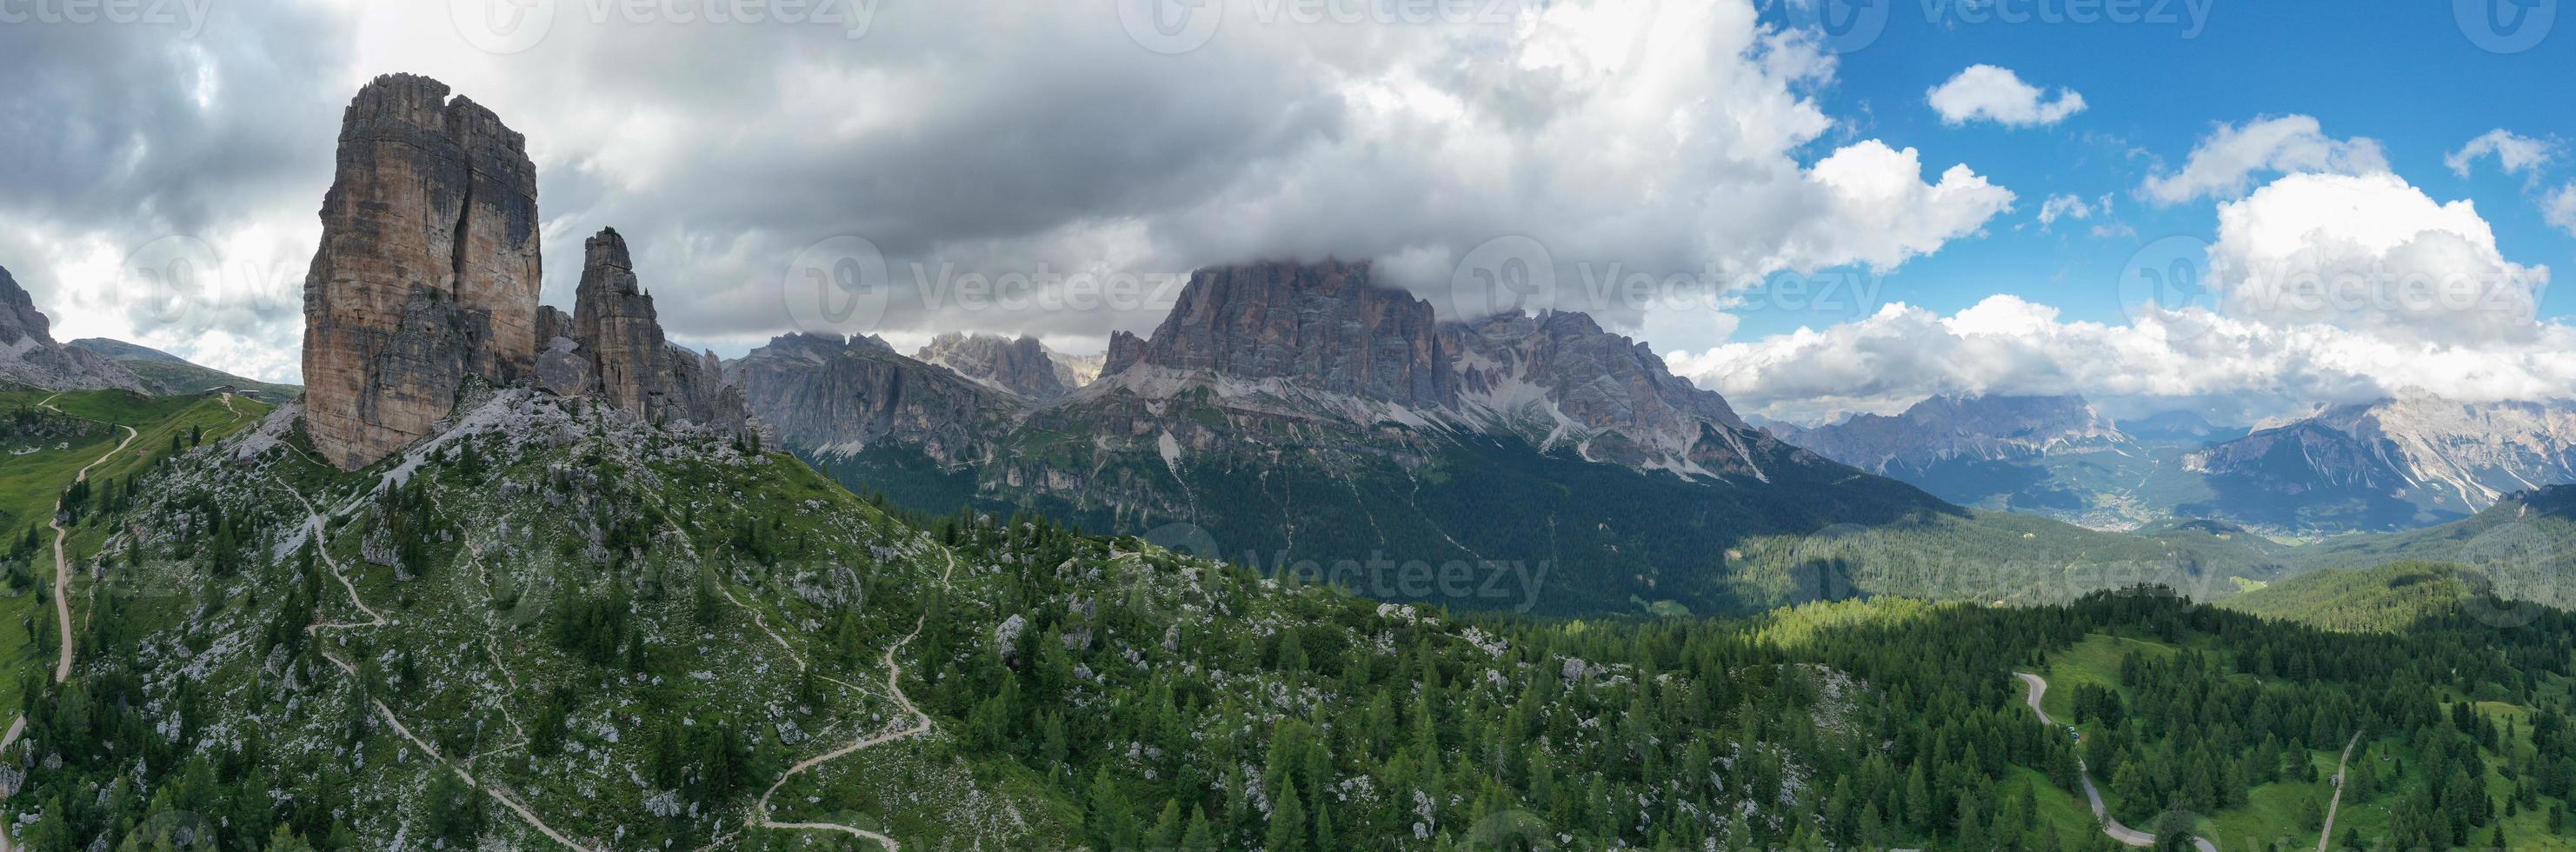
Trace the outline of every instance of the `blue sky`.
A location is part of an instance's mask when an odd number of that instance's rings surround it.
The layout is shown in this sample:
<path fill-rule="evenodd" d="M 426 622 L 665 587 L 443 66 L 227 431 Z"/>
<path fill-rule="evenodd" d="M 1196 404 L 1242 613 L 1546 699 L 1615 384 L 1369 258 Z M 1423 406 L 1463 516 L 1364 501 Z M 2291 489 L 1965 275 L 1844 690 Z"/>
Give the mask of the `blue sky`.
<path fill-rule="evenodd" d="M 2576 173 L 2565 157 L 2544 167 L 2541 181 L 2502 173 L 2490 159 L 2463 180 L 2443 165 L 2444 156 L 2491 128 L 2539 138 L 2576 139 L 2565 82 L 2576 77 L 2576 33 L 2558 33 L 2530 50 L 2508 55 L 2483 50 L 2454 23 L 2452 3 L 2213 2 L 2198 35 L 2187 36 L 2189 13 L 2179 0 L 2166 9 L 2174 23 L 1967 23 L 1954 13 L 1928 21 L 1923 0 L 1879 0 L 1892 3 L 1883 32 L 1857 49 L 1841 52 L 1834 83 L 1817 94 L 1828 112 L 1850 125 L 1843 135 L 1920 148 L 1926 165 L 1965 163 L 2018 195 L 2016 209 L 1991 221 L 1983 238 L 1959 240 L 1898 270 L 1886 280 L 1884 296 L 1948 313 L 2003 291 L 2062 308 L 2069 319 L 2116 320 L 2121 316 L 2114 282 L 2133 251 L 2156 238 L 2177 234 L 2209 239 L 2215 225 L 2214 200 L 2152 206 L 2135 192 L 2154 168 L 2177 166 L 2215 125 L 2297 113 L 2316 117 L 2327 135 L 2380 140 L 2393 170 L 2439 201 L 2472 200 L 2509 259 L 2576 272 L 2576 239 L 2543 222 L 2538 195 Z M 1975 63 L 2005 66 L 2035 87 L 2078 91 L 2088 108 L 2051 126 L 2010 128 L 1985 121 L 1948 127 L 1926 102 L 1926 91 Z M 2033 220 L 2044 198 L 2056 194 L 2113 198 L 2113 217 L 2137 236 L 2094 237 L 2085 223 L 2062 223 L 2043 234 Z M 1774 312 L 1747 314 L 1738 335 L 1773 333 L 1843 318 Z M 2553 288 L 2542 303 L 2545 317 L 2576 312 L 2576 298 Z M 1798 24 L 1776 4 L 1764 19 Z M 2035 2 L 2007 1 L 2011 9 L 2041 9 Z"/>

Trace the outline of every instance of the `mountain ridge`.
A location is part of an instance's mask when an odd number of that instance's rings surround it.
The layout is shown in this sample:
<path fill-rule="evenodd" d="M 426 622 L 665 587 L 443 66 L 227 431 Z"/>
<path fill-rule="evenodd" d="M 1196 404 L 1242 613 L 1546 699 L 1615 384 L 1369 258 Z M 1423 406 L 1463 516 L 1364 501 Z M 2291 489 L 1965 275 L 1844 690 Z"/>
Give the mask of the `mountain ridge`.
<path fill-rule="evenodd" d="M 781 427 L 785 445 L 852 488 L 923 508 L 960 505 L 1041 514 L 1097 532 L 1155 534 L 1244 565 L 1449 564 L 1533 576 L 1542 565 L 1555 572 L 1544 597 L 1512 596 L 1508 604 L 1553 612 L 1636 611 L 1653 605 L 1728 612 L 1784 600 L 1910 589 L 1949 596 L 2075 595 L 2113 561 L 2225 593 L 2198 573 L 2269 575 L 2272 557 L 2222 541 L 2131 538 L 1959 509 L 1907 485 L 1846 466 L 1753 429 L 1718 395 L 1678 378 L 1642 343 L 1604 330 L 1585 314 L 1500 315 L 1461 323 L 1438 323 L 1425 302 L 1375 283 L 1368 264 L 1268 262 L 1200 270 L 1150 338 L 1120 333 L 1099 379 L 1060 397 L 1032 402 L 883 348 L 837 337 L 785 336 L 727 368 L 744 380 L 755 412 Z M 2015 550 L 2065 554 L 2085 569 L 2019 563 Z M 1922 542 L 1921 556 L 1900 556 L 1899 540 Z"/>
<path fill-rule="evenodd" d="M 141 392 L 146 388 L 142 380 L 111 360 L 81 348 L 58 343 L 50 336 L 50 319 L 34 306 L 31 295 L 21 287 L 5 268 L 0 268 L 0 380 L 48 390 L 121 389 Z"/>

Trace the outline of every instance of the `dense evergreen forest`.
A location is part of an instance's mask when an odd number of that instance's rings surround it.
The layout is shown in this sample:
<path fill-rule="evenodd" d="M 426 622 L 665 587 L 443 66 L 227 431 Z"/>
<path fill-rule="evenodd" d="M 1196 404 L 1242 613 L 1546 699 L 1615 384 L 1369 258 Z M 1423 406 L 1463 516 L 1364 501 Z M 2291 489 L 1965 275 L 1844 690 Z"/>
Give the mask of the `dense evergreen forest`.
<path fill-rule="evenodd" d="M 1292 596 L 1291 622 L 1276 631 L 1194 636 L 1157 627 L 1152 606 L 1099 605 L 1072 579 L 1034 570 L 1004 577 L 1005 609 L 1033 613 L 1016 647 L 987 649 L 936 675 L 935 702 L 967 725 L 962 744 L 1036 769 L 1085 806 L 1090 839 L 1101 848 L 1188 846 L 1195 836 L 1225 847 L 1334 849 L 1333 838 L 1460 837 L 1527 831 L 1574 847 L 1935 846 L 1960 849 L 2104 847 L 2110 841 L 2043 809 L 2071 807 L 2079 760 L 2104 779 L 2115 819 L 2182 832 L 2251 805 L 2254 790 L 2286 782 L 2315 784 L 2353 733 L 2366 743 L 2347 801 L 2379 803 L 2395 816 L 2370 830 L 2347 818 L 2337 842 L 2347 848 L 2443 848 L 2513 838 L 2500 817 L 2529 812 L 2533 829 L 2563 833 L 2576 764 L 2568 701 L 2576 622 L 2559 612 L 2500 629 L 2462 607 L 2429 615 L 2394 635 L 2345 635 L 2194 604 L 2158 587 L 2092 595 L 2065 606 L 2002 608 L 1889 601 L 1820 604 L 1752 620 L 1558 621 L 1497 617 L 1471 619 L 1491 644 L 1419 642 L 1392 655 L 1370 652 L 1362 603 L 1333 595 Z M 2105 683 L 2075 690 L 2073 721 L 2090 735 L 2079 744 L 2027 713 L 2012 671 L 2041 670 L 2092 637 L 2133 637 Z M 1038 567 L 1071 558 L 1066 536 L 1040 523 L 995 527 L 951 517 L 939 528 L 968 551 L 1038 552 Z M 1405 800 L 1353 804 L 1340 793 L 1356 778 L 1464 804 L 1464 836 L 1424 821 Z M 1311 711 L 1268 720 L 1218 685 L 1242 678 L 1309 696 Z M 2298 806 L 2276 836 L 2235 842 L 2313 846 L 2320 819 Z M 1044 640 L 1071 631 L 1097 635 L 1087 647 L 1145 655 L 1140 668 Z M 1490 690 L 1475 681 L 1495 670 L 1538 673 L 1515 691 Z M 1208 727 L 1270 733 L 1211 743 L 1188 732 Z M 1278 825 L 1290 789 L 1306 790 L 1295 829 Z M 1247 600 L 1220 595 L 1209 607 L 1249 610 Z M 1182 646 L 1208 649 L 1187 659 L 1156 652 Z M 1245 575 L 1231 594 L 1249 597 L 1260 581 Z M 1122 670 L 1113 684 L 1072 673 Z M 1731 806 L 1760 819 L 1727 819 Z"/>

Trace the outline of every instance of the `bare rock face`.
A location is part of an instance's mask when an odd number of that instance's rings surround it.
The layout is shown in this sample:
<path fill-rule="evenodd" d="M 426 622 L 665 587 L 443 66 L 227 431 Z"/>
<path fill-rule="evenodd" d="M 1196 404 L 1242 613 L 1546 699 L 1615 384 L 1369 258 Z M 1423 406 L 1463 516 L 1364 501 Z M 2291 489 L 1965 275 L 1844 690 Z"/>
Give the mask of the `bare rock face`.
<path fill-rule="evenodd" d="M 1081 388 L 1096 380 L 1102 373 L 1106 358 L 1105 353 L 1078 355 L 1061 352 L 1048 348 L 1046 352 L 1052 362 L 1053 371 L 1059 384 L 1069 391 Z"/>
<path fill-rule="evenodd" d="M 536 321 L 536 338 L 540 352 L 545 349 L 553 340 L 573 338 L 576 333 L 573 319 L 554 306 L 540 306 Z"/>
<path fill-rule="evenodd" d="M 1112 332 L 1099 375 L 1114 375 L 1124 372 L 1143 360 L 1145 351 L 1145 339 L 1124 330 Z"/>
<path fill-rule="evenodd" d="M 1745 424 L 1719 394 L 1702 389 L 1671 373 L 1665 362 L 1643 343 L 1602 329 L 1590 316 L 1581 313 L 1553 312 L 1537 316 L 1516 313 L 1496 315 L 1457 327 L 1456 348 L 1478 356 L 1461 365 L 1461 389 L 1486 394 L 1514 380 L 1533 383 L 1570 416 L 1593 428 L 1666 428 L 1697 418 L 1739 427 Z"/>
<path fill-rule="evenodd" d="M 361 90 L 344 113 L 334 179 L 320 212 L 325 232 L 305 283 L 307 431 L 326 458 L 345 469 L 362 468 L 421 437 L 452 409 L 457 391 L 470 376 L 505 385 L 531 377 L 536 365 L 540 271 L 535 172 L 520 134 L 508 129 L 493 113 L 426 77 L 397 74 L 380 77 Z"/>
<path fill-rule="evenodd" d="M 108 358 L 82 348 L 60 345 L 50 336 L 49 318 L 35 308 L 31 297 L 5 269 L 0 269 L 0 381 L 15 382 L 51 391 L 102 389 L 146 390 L 141 380 Z"/>
<path fill-rule="evenodd" d="M 1181 295 L 1173 311 L 1141 347 L 1112 338 L 1110 365 L 1122 369 L 1135 362 L 1183 372 L 1204 372 L 1242 379 L 1290 379 L 1326 392 L 1423 408 L 1446 408 L 1456 401 L 1456 390 L 1431 305 L 1397 290 L 1374 285 L 1368 263 L 1317 263 L 1270 262 L 1199 270 Z"/>
<path fill-rule="evenodd" d="M 553 335 L 538 358 L 536 382 L 541 389 L 567 396 L 595 395 L 648 421 L 706 426 L 744 434 L 748 417 L 740 388 L 727 386 L 722 365 L 712 352 L 694 353 L 666 341 L 652 297 L 641 288 L 626 241 L 611 227 L 585 241 L 585 263 L 574 314 L 568 320 L 554 307 L 540 310 L 538 328 Z"/>
<path fill-rule="evenodd" d="M 943 462 L 971 459 L 980 455 L 980 437 L 1005 422 L 1021 400 L 1013 395 L 966 379 L 954 372 L 897 354 L 878 338 L 793 334 L 779 337 L 726 368 L 747 395 L 750 405 L 787 445 L 837 455 L 850 455 L 884 441 L 912 446 Z"/>
<path fill-rule="evenodd" d="M 575 333 L 595 368 L 602 397 L 614 405 L 641 414 L 650 414 L 648 399 L 672 387 L 667 346 L 651 297 L 641 291 L 626 242 L 612 229 L 607 229 L 585 242 L 585 265 L 577 291 L 574 318 Z"/>
<path fill-rule="evenodd" d="M 1033 399 L 1048 399 L 1062 394 L 1070 388 L 1059 374 L 1058 364 L 1037 338 L 1029 336 L 1014 338 L 980 334 L 972 336 L 951 332 L 939 336 L 914 355 L 915 360 L 948 368 L 966 378 Z"/>

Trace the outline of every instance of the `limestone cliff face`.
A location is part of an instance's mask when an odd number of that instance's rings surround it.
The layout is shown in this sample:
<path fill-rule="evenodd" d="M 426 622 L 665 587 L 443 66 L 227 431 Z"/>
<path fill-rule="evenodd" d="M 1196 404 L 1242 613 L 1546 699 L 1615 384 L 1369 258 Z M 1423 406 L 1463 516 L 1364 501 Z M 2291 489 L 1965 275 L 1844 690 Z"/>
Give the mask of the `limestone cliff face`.
<path fill-rule="evenodd" d="M 141 380 L 108 358 L 80 348 L 62 345 L 50 337 L 50 319 L 34 307 L 32 297 L 15 282 L 6 269 L 0 269 L 0 381 L 16 382 L 50 391 L 118 388 L 140 391 L 145 389 Z"/>
<path fill-rule="evenodd" d="M 1202 372 L 1242 379 L 1288 379 L 1328 393 L 1424 408 L 1446 408 L 1456 401 L 1456 392 L 1431 305 L 1402 292 L 1374 285 L 1368 263 L 1304 263 L 1269 262 L 1199 270 L 1184 290 L 1170 315 L 1142 345 L 1112 338 L 1109 366 L 1122 369 L 1137 362 L 1181 372 Z"/>
<path fill-rule="evenodd" d="M 305 282 L 307 429 L 323 456 L 347 470 L 362 467 L 429 433 L 450 411 L 459 388 L 470 376 L 506 384 L 528 378 L 535 368 L 540 271 L 535 172 L 522 138 L 486 109 L 426 77 L 387 74 L 363 88 L 344 112 L 334 179 L 321 211 L 324 234 Z"/>
<path fill-rule="evenodd" d="M 602 397 L 614 405 L 639 413 L 648 413 L 648 398 L 670 389 L 674 380 L 668 372 L 667 344 L 651 297 L 642 292 L 625 241 L 611 228 L 591 237 L 585 244 L 585 264 L 577 291 L 574 318 L 575 337 L 590 356 Z"/>
<path fill-rule="evenodd" d="M 1145 340 L 1133 333 L 1121 330 L 1112 333 L 1099 375 L 1106 376 L 1122 373 L 1141 362 L 1145 356 Z"/>
<path fill-rule="evenodd" d="M 1749 445 L 1769 440 L 1745 424 L 1719 394 L 1702 389 L 1675 375 L 1646 345 L 1603 329 L 1590 316 L 1580 313 L 1555 312 L 1541 315 L 1501 314 L 1445 329 L 1450 349 L 1462 353 L 1457 367 L 1462 407 L 1494 424 L 1518 429 L 1543 444 L 1562 439 L 1579 445 L 1587 457 L 1632 466 L 1688 461 L 1717 473 L 1749 473 L 1759 465 L 1742 454 L 1757 450 Z"/>
<path fill-rule="evenodd" d="M 951 332 L 940 335 L 914 355 L 915 360 L 945 367 L 968 379 L 1033 399 L 1046 399 L 1060 395 L 1069 389 L 1055 359 L 1034 336 L 1012 338 L 982 334 L 972 335 Z"/>
<path fill-rule="evenodd" d="M 694 424 L 742 433 L 747 417 L 740 389 L 725 384 L 722 367 L 712 352 L 694 353 L 667 341 L 651 296 L 642 290 L 626 241 L 611 227 L 585 241 L 585 263 L 574 314 L 569 318 L 550 306 L 541 310 L 536 326 L 550 337 L 538 359 L 536 381 L 540 388 L 563 395 L 591 395 L 653 422 Z"/>
<path fill-rule="evenodd" d="M 850 454 L 885 441 L 910 445 L 943 462 L 978 457 L 980 438 L 1005 420 L 1023 400 L 1011 394 L 970 381 L 951 371 L 900 355 L 877 338 L 792 334 L 779 337 L 726 368 L 756 411 L 789 446 L 832 454 Z"/>

